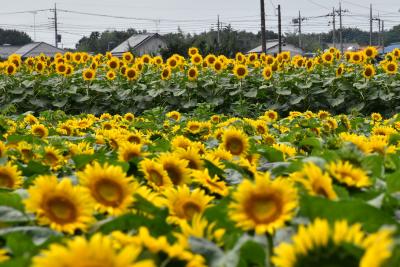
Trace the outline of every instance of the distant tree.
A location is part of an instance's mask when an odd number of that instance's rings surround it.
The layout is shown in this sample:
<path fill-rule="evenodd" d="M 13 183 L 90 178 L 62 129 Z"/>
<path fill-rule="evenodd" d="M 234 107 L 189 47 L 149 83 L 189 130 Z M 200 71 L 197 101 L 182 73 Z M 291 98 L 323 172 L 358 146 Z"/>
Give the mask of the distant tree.
<path fill-rule="evenodd" d="M 3 29 L 0 28 L 0 45 L 8 44 L 13 45 L 24 45 L 33 42 L 33 41 L 29 36 L 27 33 L 15 30 L 11 30 Z"/>

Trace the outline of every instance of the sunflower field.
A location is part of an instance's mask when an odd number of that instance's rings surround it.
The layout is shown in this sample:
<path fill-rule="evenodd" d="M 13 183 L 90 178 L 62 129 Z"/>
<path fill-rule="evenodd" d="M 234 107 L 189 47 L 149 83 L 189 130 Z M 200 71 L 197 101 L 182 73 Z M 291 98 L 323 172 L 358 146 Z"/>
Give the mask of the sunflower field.
<path fill-rule="evenodd" d="M 280 117 L 276 111 L 269 110 L 254 118 L 199 113 L 190 115 L 174 111 L 163 113 L 160 108 L 138 117 L 131 113 L 111 115 L 107 112 L 98 117 L 92 114 L 68 115 L 61 111 L 45 111 L 36 116 L 30 114 L 1 116 L 0 169 L 0 266 L 66 267 L 73 266 L 135 267 L 170 266 L 274 266 L 278 267 L 319 266 L 397 266 L 400 262 L 400 116 L 384 117 L 376 112 L 369 116 L 333 115 L 329 111 L 309 112 L 290 112 L 287 117 Z"/>
<path fill-rule="evenodd" d="M 7 61 L 0 63 L 0 110 L 22 113 L 28 111 L 38 112 L 53 109 L 60 109 L 69 114 L 91 113 L 97 115 L 107 112 L 114 114 L 133 112 L 138 114 L 155 107 L 163 107 L 167 110 L 177 110 L 183 112 L 190 112 L 200 105 L 207 105 L 209 110 L 214 112 L 244 116 L 270 109 L 286 114 L 291 110 L 308 111 L 329 110 L 335 114 L 357 112 L 367 115 L 374 111 L 390 117 L 399 111 L 400 76 L 398 72 L 398 63 L 400 59 L 400 50 L 396 50 L 386 55 L 384 61 L 376 62 L 377 50 L 373 47 L 369 47 L 363 51 L 355 52 L 347 52 L 343 55 L 337 50 L 333 48 L 313 58 L 298 56 L 291 57 L 287 51 L 276 56 L 251 54 L 245 55 L 239 53 L 232 59 L 221 56 L 209 55 L 202 57 L 196 48 L 191 48 L 186 58 L 180 55 L 175 55 L 165 60 L 159 56 L 153 57 L 146 55 L 135 57 L 128 51 L 120 59 L 109 53 L 105 55 L 92 55 L 82 52 L 58 54 L 53 60 L 43 55 L 22 60 L 18 55 L 11 55 Z"/>

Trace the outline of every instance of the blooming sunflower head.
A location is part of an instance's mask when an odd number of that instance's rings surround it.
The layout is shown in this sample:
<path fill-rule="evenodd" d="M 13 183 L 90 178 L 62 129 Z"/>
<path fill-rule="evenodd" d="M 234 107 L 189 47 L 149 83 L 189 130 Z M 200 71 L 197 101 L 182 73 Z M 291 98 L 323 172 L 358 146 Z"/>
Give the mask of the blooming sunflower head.
<path fill-rule="evenodd" d="M 171 223 L 177 223 L 183 220 L 191 220 L 195 214 L 202 214 L 206 208 L 210 206 L 213 199 L 213 197 L 209 196 L 202 190 L 198 188 L 191 191 L 187 185 L 183 185 L 176 188 L 171 188 L 165 191 L 164 195 L 166 199 L 165 203 L 169 210 L 169 214 L 168 221 Z"/>
<path fill-rule="evenodd" d="M 226 130 L 225 130 L 222 137 L 222 142 L 221 147 L 235 156 L 245 155 L 247 152 L 249 148 L 249 144 L 247 135 L 240 130 L 239 130 L 235 128 L 230 128 Z"/>
<path fill-rule="evenodd" d="M 41 138 L 44 138 L 48 136 L 48 130 L 44 125 L 40 124 L 34 124 L 36 125 L 32 125 L 31 131 L 33 135 L 37 136 Z"/>
<path fill-rule="evenodd" d="M 18 170 L 17 166 L 16 165 L 12 165 L 9 161 L 8 163 L 4 165 L 0 165 L 0 188 L 16 189 L 20 187 L 22 184 L 22 172 Z"/>
<path fill-rule="evenodd" d="M 362 230 L 360 224 L 349 225 L 347 221 L 337 221 L 331 227 L 326 219 L 316 219 L 313 223 L 307 226 L 301 225 L 297 232 L 292 238 L 293 242 L 289 243 L 284 242 L 275 248 L 275 255 L 272 259 L 273 264 L 278 267 L 334 266 L 341 266 L 380 267 L 390 257 L 393 243 L 391 230 L 382 230 L 369 236 Z"/>
<path fill-rule="evenodd" d="M 333 200 L 337 198 L 335 191 L 333 190 L 332 179 L 329 175 L 321 170 L 318 166 L 313 163 L 308 163 L 304 165 L 302 170 L 294 173 L 290 176 L 293 180 L 303 185 L 306 191 L 311 195 L 316 195 L 324 197 Z"/>
<path fill-rule="evenodd" d="M 169 187 L 173 186 L 171 179 L 170 179 L 166 170 L 164 170 L 162 165 L 150 159 L 146 158 L 140 162 L 139 167 L 144 176 L 148 183 L 153 189 L 158 191 Z"/>
<path fill-rule="evenodd" d="M 179 158 L 176 154 L 172 153 L 166 153 L 159 156 L 158 161 L 166 172 L 168 173 L 168 176 L 174 185 L 178 186 L 180 185 L 187 184 L 190 180 L 190 169 L 187 167 L 189 162 L 186 160 Z"/>
<path fill-rule="evenodd" d="M 371 186 L 372 182 L 369 178 L 366 172 L 362 169 L 355 167 L 347 161 L 339 161 L 330 163 L 327 167 L 328 171 L 337 181 L 346 185 L 350 187 L 355 187 L 359 188 Z"/>
<path fill-rule="evenodd" d="M 229 192 L 228 186 L 227 186 L 225 182 L 220 180 L 218 176 L 211 177 L 207 169 L 200 171 L 196 171 L 192 172 L 193 180 L 201 186 L 208 190 L 210 193 L 215 194 L 222 196 L 227 196 Z"/>
<path fill-rule="evenodd" d="M 246 231 L 253 230 L 258 234 L 271 233 L 284 226 L 286 222 L 293 218 L 295 210 L 298 205 L 298 200 L 297 191 L 291 182 L 286 179 L 278 179 L 271 181 L 268 172 L 264 175 L 256 175 L 255 182 L 244 180 L 238 187 L 233 196 L 234 201 L 229 206 L 229 215 L 232 220 L 236 222 L 236 225 Z"/>
<path fill-rule="evenodd" d="M 114 166 L 106 164 L 102 165 L 96 162 L 92 165 L 87 165 L 84 171 L 77 173 L 80 183 L 89 190 L 91 196 L 96 203 L 96 209 L 102 212 L 106 212 L 111 215 L 117 215 L 125 212 L 134 201 L 133 195 L 138 185 L 134 182 L 132 177 L 128 177 L 120 166 Z"/>
<path fill-rule="evenodd" d="M 33 257 L 33 267 L 43 267 L 62 266 L 66 267 L 81 266 L 111 267 L 133 267 L 137 266 L 144 267 L 154 267 L 156 266 L 152 260 L 138 260 L 139 255 L 141 252 L 141 247 L 131 245 L 125 246 L 121 249 L 116 249 L 112 238 L 110 237 L 104 236 L 98 233 L 94 235 L 88 240 L 83 237 L 76 237 L 67 241 L 65 245 L 59 244 L 54 244 L 37 256 Z"/>
<path fill-rule="evenodd" d="M 50 225 L 50 228 L 60 231 L 71 233 L 78 229 L 83 230 L 87 229 L 88 224 L 93 221 L 92 213 L 93 211 L 93 204 L 87 190 L 80 186 L 73 186 L 70 180 L 66 178 L 58 182 L 56 176 L 40 176 L 35 181 L 33 185 L 28 190 L 29 196 L 24 202 L 26 210 L 29 212 L 35 213 L 40 224 L 45 225 Z"/>

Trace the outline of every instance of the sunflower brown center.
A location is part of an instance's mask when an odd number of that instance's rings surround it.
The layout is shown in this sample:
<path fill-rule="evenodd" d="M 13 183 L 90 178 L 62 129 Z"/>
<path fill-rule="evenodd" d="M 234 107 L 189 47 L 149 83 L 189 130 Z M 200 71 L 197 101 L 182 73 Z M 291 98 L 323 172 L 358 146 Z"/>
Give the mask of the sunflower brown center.
<path fill-rule="evenodd" d="M 124 154 L 124 159 L 125 161 L 129 161 L 134 158 L 137 157 L 141 156 L 140 155 L 140 152 L 136 151 L 126 151 Z"/>
<path fill-rule="evenodd" d="M 279 217 L 282 212 L 283 206 L 282 201 L 278 196 L 274 195 L 255 195 L 248 199 L 245 205 L 245 209 L 249 217 L 258 223 L 269 223 L 275 221 Z"/>
<path fill-rule="evenodd" d="M 372 70 L 370 68 L 366 68 L 368 69 L 365 69 L 365 74 L 367 77 L 372 76 Z"/>
<path fill-rule="evenodd" d="M 179 169 L 178 166 L 170 165 L 168 164 L 164 166 L 164 169 L 167 171 L 168 175 L 173 183 L 175 185 L 179 185 L 181 184 L 183 179 L 182 174 Z"/>
<path fill-rule="evenodd" d="M 132 135 L 134 136 L 130 136 L 129 135 L 128 140 L 130 143 L 140 144 L 141 142 L 140 138 L 136 136 Z"/>
<path fill-rule="evenodd" d="M 96 200 L 103 204 L 107 206 L 113 206 L 113 207 L 117 206 L 122 202 L 123 198 L 123 190 L 119 184 L 114 181 L 106 179 L 101 179 L 96 183 L 94 187 L 95 195 Z"/>
<path fill-rule="evenodd" d="M 228 151 L 229 151 L 234 155 L 239 155 L 243 152 L 244 148 L 244 146 L 241 140 L 237 138 L 230 138 L 232 139 L 228 140 L 226 146 Z"/>
<path fill-rule="evenodd" d="M 0 171 L 0 188 L 12 188 L 14 185 L 14 181 L 11 176 L 7 173 L 2 171 L 1 173 Z"/>
<path fill-rule="evenodd" d="M 190 201 L 185 202 L 182 206 L 183 213 L 184 217 L 188 219 L 192 219 L 195 214 L 201 212 L 201 208 L 198 204 L 194 202 L 189 200 Z"/>
<path fill-rule="evenodd" d="M 46 162 L 52 165 L 56 164 L 58 161 L 58 157 L 53 152 L 49 151 L 50 152 L 45 153 L 44 157 Z"/>
<path fill-rule="evenodd" d="M 49 216 L 51 220 L 61 224 L 65 224 L 70 223 L 76 220 L 77 214 L 77 210 L 74 204 L 68 199 L 67 198 L 58 196 L 59 197 L 54 197 L 48 201 L 47 206 L 47 211 Z"/>
<path fill-rule="evenodd" d="M 159 186 L 163 185 L 163 181 L 162 176 L 158 171 L 154 170 L 150 170 L 149 172 L 150 180 L 154 182 L 157 186 Z"/>
<path fill-rule="evenodd" d="M 240 76 L 244 76 L 246 72 L 244 68 L 238 68 L 237 70 L 237 74 Z"/>
<path fill-rule="evenodd" d="M 40 137 L 43 137 L 45 134 L 45 132 L 43 128 L 35 128 L 33 132 L 34 134 Z"/>
<path fill-rule="evenodd" d="M 395 65 L 393 64 L 389 64 L 387 67 L 388 70 L 392 72 L 395 71 Z"/>

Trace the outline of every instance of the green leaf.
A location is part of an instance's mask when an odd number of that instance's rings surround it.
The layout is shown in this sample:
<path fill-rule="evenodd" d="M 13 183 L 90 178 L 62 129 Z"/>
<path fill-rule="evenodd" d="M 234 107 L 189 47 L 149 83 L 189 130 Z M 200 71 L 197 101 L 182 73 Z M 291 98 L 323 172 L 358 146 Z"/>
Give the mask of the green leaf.
<path fill-rule="evenodd" d="M 321 197 L 303 196 L 301 200 L 300 210 L 299 214 L 312 220 L 319 218 L 326 218 L 328 221 L 333 222 L 338 220 L 345 219 L 351 223 L 362 223 L 366 231 L 376 231 L 383 225 L 394 225 L 398 226 L 398 224 L 391 214 L 388 214 L 381 210 L 367 204 L 361 200 L 355 199 L 349 199 L 337 201 L 331 201 Z"/>
<path fill-rule="evenodd" d="M 265 249 L 261 244 L 254 241 L 253 240 L 249 240 L 241 247 L 240 252 L 240 266 L 247 266 L 249 267 L 254 266 L 258 266 L 260 267 L 265 266 L 266 253 Z"/>
<path fill-rule="evenodd" d="M 52 101 L 52 105 L 56 107 L 61 108 L 65 106 L 68 101 L 68 99 L 66 98 L 61 100 L 53 102 Z"/>
<path fill-rule="evenodd" d="M 382 156 L 378 155 L 370 155 L 365 157 L 364 157 L 361 162 L 363 169 L 368 170 L 372 173 L 372 177 L 377 178 L 383 177 L 384 171 L 384 160 Z"/>
<path fill-rule="evenodd" d="M 276 91 L 277 94 L 282 95 L 291 95 L 291 91 L 290 89 L 278 88 Z"/>
<path fill-rule="evenodd" d="M 344 103 L 345 99 L 343 95 L 341 95 L 336 98 L 329 100 L 328 100 L 330 103 L 332 107 L 334 107 L 338 106 L 343 103 Z"/>
<path fill-rule="evenodd" d="M 30 220 L 30 218 L 22 212 L 21 211 L 16 209 L 9 206 L 0 206 L 0 222 L 26 222 Z"/>
<path fill-rule="evenodd" d="M 272 147 L 268 146 L 264 146 L 257 148 L 257 153 L 261 154 L 264 157 L 270 162 L 280 162 L 284 161 L 284 156 L 282 152 Z"/>
<path fill-rule="evenodd" d="M 400 192 L 400 171 L 398 171 L 396 172 L 386 176 L 387 189 L 388 193 L 395 193 Z"/>
<path fill-rule="evenodd" d="M 14 208 L 19 211 L 24 211 L 24 205 L 23 205 L 21 197 L 17 194 L 13 192 L 0 192 L 0 202 L 2 205 L 6 205 L 11 208 Z"/>
<path fill-rule="evenodd" d="M 322 149 L 322 141 L 319 139 L 314 137 L 310 137 L 302 140 L 299 145 L 303 147 L 304 146 L 308 146 L 313 148 L 314 149 Z"/>
<path fill-rule="evenodd" d="M 253 88 L 253 89 L 245 93 L 244 96 L 250 98 L 256 98 L 257 96 L 258 90 L 255 88 Z"/>
<path fill-rule="evenodd" d="M 38 175 L 46 174 L 50 173 L 50 169 L 49 166 L 46 166 L 36 161 L 33 161 L 31 160 L 26 167 L 21 167 L 23 175 L 27 176 Z"/>

